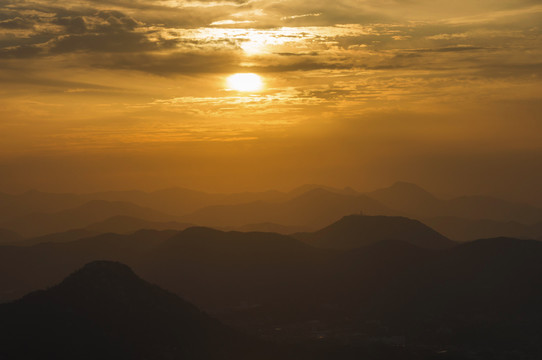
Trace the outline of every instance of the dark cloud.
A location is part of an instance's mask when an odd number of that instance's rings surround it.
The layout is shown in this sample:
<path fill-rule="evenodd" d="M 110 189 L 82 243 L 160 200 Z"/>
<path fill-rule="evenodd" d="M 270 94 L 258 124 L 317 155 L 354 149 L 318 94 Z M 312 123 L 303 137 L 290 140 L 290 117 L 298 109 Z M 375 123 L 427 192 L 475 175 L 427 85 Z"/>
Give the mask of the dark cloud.
<path fill-rule="evenodd" d="M 476 51 L 481 50 L 489 50 L 486 48 L 474 46 L 451 46 L 449 47 L 438 48 L 428 49 L 417 49 L 411 50 L 412 52 L 425 53 L 429 53 L 434 52 L 438 53 L 455 52 Z"/>
<path fill-rule="evenodd" d="M 301 52 L 297 53 L 289 52 L 280 52 L 282 53 L 277 53 L 277 55 L 284 56 L 297 56 L 295 57 L 302 56 L 317 56 L 320 54 L 317 52 Z"/>
<path fill-rule="evenodd" d="M 8 47 L 0 49 L 0 59 L 18 59 L 33 58 L 38 56 L 43 53 L 43 49 L 38 46 L 32 45 L 20 45 L 22 46 Z"/>
<path fill-rule="evenodd" d="M 111 69 L 132 70 L 140 71 L 158 75 L 187 74 L 216 73 L 225 73 L 238 71 L 242 68 L 238 65 L 241 61 L 237 54 L 225 51 L 218 51 L 214 52 L 176 52 L 165 55 L 149 53 L 131 54 L 111 54 L 90 58 L 90 64 L 95 67 Z"/>
<path fill-rule="evenodd" d="M 323 59 L 319 61 L 307 59 L 302 61 L 289 62 L 280 64 L 269 64 L 258 66 L 245 67 L 247 71 L 263 73 L 276 73 L 296 71 L 309 71 L 326 69 L 331 70 L 339 70 L 352 69 L 358 67 L 354 64 L 347 61 L 326 61 Z"/>
<path fill-rule="evenodd" d="M 137 31 L 138 27 L 142 24 L 132 17 L 126 15 L 119 11 L 97 11 L 90 15 L 75 15 L 71 14 L 52 17 L 49 21 L 50 25 L 62 26 L 63 30 L 60 34 L 53 29 L 35 33 L 23 41 L 30 42 L 26 44 L 6 46 L 0 49 L 0 58 L 25 58 L 77 52 L 142 52 L 158 50 L 174 47 L 175 40 L 165 40 L 161 36 L 157 36 L 151 41 L 148 36 L 151 32 Z M 38 20 L 22 19 L 18 22 L 25 22 L 31 29 Z M 12 20 L 3 20 L 4 24 Z"/>
<path fill-rule="evenodd" d="M 77 34 L 86 33 L 88 30 L 87 26 L 87 22 L 83 16 L 76 16 L 74 17 L 61 17 L 54 20 L 53 23 L 64 26 L 67 32 L 73 34 Z"/>
<path fill-rule="evenodd" d="M 8 19 L 0 21 L 0 29 L 32 29 L 34 26 L 34 22 L 20 17 L 15 17 L 17 18 Z"/>

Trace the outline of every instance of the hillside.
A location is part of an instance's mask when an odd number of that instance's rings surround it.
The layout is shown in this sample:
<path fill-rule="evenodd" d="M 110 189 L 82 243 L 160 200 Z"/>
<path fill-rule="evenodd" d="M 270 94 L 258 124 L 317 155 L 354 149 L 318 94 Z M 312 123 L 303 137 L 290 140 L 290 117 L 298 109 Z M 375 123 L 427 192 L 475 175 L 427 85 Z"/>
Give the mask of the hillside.
<path fill-rule="evenodd" d="M 119 263 L 99 261 L 90 263 L 69 276 L 59 284 L 47 290 L 32 293 L 13 303 L 0 305 L 0 358 L 19 359 L 42 358 L 69 359 L 171 359 L 175 358 L 192 359 L 215 359 L 234 358 L 238 359 L 267 358 L 266 354 L 254 354 L 254 345 L 246 338 L 227 328 L 178 297 L 140 279 L 126 266 Z"/>
<path fill-rule="evenodd" d="M 322 229 L 313 233 L 298 234 L 294 236 L 312 245 L 320 247 L 338 249 L 353 249 L 369 245 L 384 240 L 398 240 L 406 242 L 422 248 L 435 249 L 444 249 L 454 246 L 454 242 L 448 239 L 431 228 L 416 220 L 412 220 L 404 217 L 350 215 L 344 217 L 338 221 Z"/>

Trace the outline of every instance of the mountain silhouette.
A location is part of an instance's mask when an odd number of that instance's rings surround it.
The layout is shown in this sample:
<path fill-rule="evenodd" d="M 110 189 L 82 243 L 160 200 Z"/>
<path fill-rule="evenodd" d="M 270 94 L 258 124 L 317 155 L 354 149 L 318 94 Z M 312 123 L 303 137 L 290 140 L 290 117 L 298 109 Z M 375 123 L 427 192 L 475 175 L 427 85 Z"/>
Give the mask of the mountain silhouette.
<path fill-rule="evenodd" d="M 175 235 L 177 231 L 164 231 L 142 230 L 134 233 L 125 235 L 117 234 L 102 234 L 69 242 L 58 242 L 52 241 L 29 246 L 0 246 L 0 302 L 15 299 L 31 291 L 51 286 L 60 281 L 70 273 L 85 264 L 94 260 L 109 260 L 120 261 L 131 265 L 138 264 L 140 259 L 146 255 L 151 249 Z"/>
<path fill-rule="evenodd" d="M 13 359 L 47 358 L 64 359 L 221 359 L 227 358 L 248 359 L 258 355 L 252 353 L 253 345 L 243 336 L 234 332 L 175 295 L 142 280 L 128 267 L 117 262 L 97 261 L 88 264 L 68 277 L 59 284 L 47 290 L 32 293 L 13 303 L 0 305 L 0 358 Z"/>
<path fill-rule="evenodd" d="M 282 201 L 287 199 L 287 194 L 272 190 L 259 192 L 250 192 L 226 194 L 214 193 L 210 193 L 177 187 L 150 192 L 136 191 L 113 191 L 90 194 L 86 195 L 89 199 L 94 199 L 112 201 L 121 201 L 130 202 L 145 207 L 149 207 L 167 213 L 175 215 L 184 215 L 204 207 L 216 205 L 229 205 L 238 204 L 255 201 Z"/>
<path fill-rule="evenodd" d="M 439 199 L 418 186 L 411 183 L 399 182 L 389 187 L 368 193 L 368 196 L 380 202 L 386 206 L 418 219 L 430 218 L 446 216 L 473 219 L 485 219 L 497 221 L 515 221 L 529 224 L 542 221 L 542 209 L 526 204 L 512 202 L 485 196 L 463 196 L 447 200 Z"/>
<path fill-rule="evenodd" d="M 422 214 L 429 213 L 439 206 L 440 200 L 427 191 L 417 185 L 405 182 L 395 182 L 392 186 L 367 193 L 367 195 L 385 205 L 397 210 L 416 215 L 422 213 Z"/>
<path fill-rule="evenodd" d="M 354 196 L 359 194 L 357 191 L 350 187 L 346 187 L 342 189 L 336 188 L 330 186 L 315 184 L 306 184 L 295 188 L 287 193 L 290 198 L 297 197 L 311 191 L 321 189 L 329 192 L 346 195 L 350 195 Z"/>
<path fill-rule="evenodd" d="M 67 194 L 40 192 L 42 191 L 31 190 L 18 195 L 4 194 L 0 193 L 0 222 L 5 222 L 21 216 L 42 212 L 56 212 L 70 208 L 76 207 L 81 205 L 88 201 L 75 194 Z"/>
<path fill-rule="evenodd" d="M 64 231 L 64 232 L 48 234 L 36 237 L 21 240 L 16 243 L 12 243 L 12 245 L 29 246 L 38 244 L 42 243 L 59 242 L 70 242 L 85 238 L 92 237 L 100 234 L 100 232 L 83 229 L 74 229 L 72 230 Z"/>
<path fill-rule="evenodd" d="M 538 334 L 542 320 L 542 311 L 539 306 L 542 296 L 542 243 L 532 240 L 521 240 L 509 238 L 493 238 L 479 240 L 463 244 L 426 261 L 423 265 L 419 265 L 401 277 L 402 286 L 397 286 L 385 295 L 388 300 L 401 295 L 401 301 L 387 300 L 389 307 L 386 311 L 389 317 L 397 316 L 412 322 L 417 321 L 414 316 L 421 316 L 429 321 L 434 326 L 453 325 L 457 332 L 470 333 L 474 327 L 477 333 L 462 340 L 469 344 L 479 341 L 490 341 L 494 347 L 500 341 L 509 344 L 515 342 L 517 347 L 532 348 L 535 343 L 530 344 Z"/>
<path fill-rule="evenodd" d="M 158 284 L 163 287 L 182 294 L 192 301 L 206 309 L 218 310 L 235 307 L 242 303 L 253 304 L 272 303 L 288 301 L 292 298 L 303 296 L 301 285 L 314 275 L 314 270 L 327 262 L 328 256 L 325 252 L 290 237 L 273 233 L 250 232 L 246 233 L 232 231 L 227 232 L 201 227 L 192 227 L 181 232 L 163 242 L 146 255 L 141 266 L 143 273 Z"/>
<path fill-rule="evenodd" d="M 387 208 L 378 202 L 364 195 L 347 195 L 316 188 L 287 201 L 276 203 L 270 203 L 261 201 L 237 205 L 225 206 L 215 206 L 204 208 L 183 217 L 183 221 L 214 227 L 241 226 L 248 224 L 269 222 L 289 226 L 303 226 L 313 229 L 317 229 L 327 225 L 348 214 L 363 212 L 369 214 L 397 214 L 392 210 Z"/>
<path fill-rule="evenodd" d="M 438 217 L 423 219 L 422 221 L 444 235 L 456 241 L 470 241 L 483 238 L 506 237 L 530 239 L 536 239 L 542 235 L 542 222 L 531 224 L 525 224 L 515 221 L 499 221 L 484 219 L 467 219 L 456 217 Z"/>
<path fill-rule="evenodd" d="M 47 234 L 61 232 L 73 229 L 83 228 L 93 223 L 101 221 L 114 216 L 121 215 L 136 217 L 148 220 L 157 221 L 165 221 L 172 220 L 173 217 L 148 208 L 144 208 L 130 203 L 122 202 L 112 202 L 96 200 L 84 204 L 78 207 L 69 209 L 54 213 L 36 213 L 23 216 L 9 222 L 3 224 L 3 227 L 21 234 L 26 237 L 34 237 Z"/>
<path fill-rule="evenodd" d="M 0 295 L 4 301 L 21 292 L 50 286 L 84 264 L 97 259 L 121 261 L 130 265 L 145 279 L 179 295 L 230 324 L 249 332 L 263 334 L 273 339 L 278 335 L 276 328 L 289 329 L 284 336 L 289 341 L 311 338 L 315 320 L 330 334 L 347 334 L 365 339 L 398 335 L 407 336 L 410 346 L 433 349 L 466 349 L 467 353 L 451 359 L 465 359 L 475 348 L 490 352 L 489 358 L 495 358 L 501 352 L 507 360 L 514 352 L 528 359 L 538 359 L 522 355 L 542 353 L 536 349 L 542 322 L 542 312 L 539 305 L 542 300 L 542 242 L 501 238 L 477 240 L 442 249 L 427 249 L 399 240 L 380 240 L 350 250 L 317 248 L 287 236 L 270 233 L 227 232 L 201 227 L 193 227 L 180 232 L 146 230 L 127 235 L 106 234 L 67 243 L 49 243 L 26 247 L 0 246 Z M 346 217 L 345 222 L 360 220 Z"/>
<path fill-rule="evenodd" d="M 271 232 L 281 234 L 292 234 L 309 230 L 302 226 L 296 226 L 292 225 L 290 226 L 273 223 L 265 222 L 266 223 L 261 223 L 247 224 L 242 226 L 234 227 L 230 227 L 220 228 L 223 230 L 237 231 L 242 232 Z"/>
<path fill-rule="evenodd" d="M 106 233 L 110 232 L 115 233 L 129 233 L 144 229 L 161 230 L 182 230 L 195 225 L 191 224 L 188 224 L 171 221 L 166 222 L 145 220 L 131 216 L 117 215 L 86 227 L 87 230 L 99 233 Z"/>
<path fill-rule="evenodd" d="M 350 215 L 344 217 L 338 221 L 314 233 L 298 234 L 294 236 L 313 245 L 326 248 L 343 249 L 352 249 L 361 247 L 375 243 L 382 240 L 401 240 L 419 247 L 431 249 L 444 249 L 454 246 L 455 243 L 419 221 L 401 217 Z"/>

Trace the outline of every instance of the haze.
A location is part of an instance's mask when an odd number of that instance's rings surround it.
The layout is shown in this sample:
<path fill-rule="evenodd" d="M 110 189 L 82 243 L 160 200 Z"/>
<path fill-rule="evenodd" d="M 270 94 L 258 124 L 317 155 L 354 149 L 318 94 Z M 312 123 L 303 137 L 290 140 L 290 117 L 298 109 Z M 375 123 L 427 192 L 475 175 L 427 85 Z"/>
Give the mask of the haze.
<path fill-rule="evenodd" d="M 542 360 L 542 8 L 540 0 L 0 0 L 0 360 L 152 360 Z"/>
<path fill-rule="evenodd" d="M 0 190 L 13 193 L 29 190 L 90 192 L 99 190 L 135 188 L 147 190 L 181 186 L 215 192 L 274 189 L 287 190 L 304 183 L 316 183 L 368 191 L 400 180 L 414 182 L 440 195 L 485 194 L 542 205 L 539 185 L 542 181 L 541 61 L 541 6 L 538 1 L 372 1 L 167 1 L 0 1 L 0 133 Z M 235 73 L 254 73 L 261 77 L 266 87 L 256 93 L 227 90 L 226 79 Z"/>

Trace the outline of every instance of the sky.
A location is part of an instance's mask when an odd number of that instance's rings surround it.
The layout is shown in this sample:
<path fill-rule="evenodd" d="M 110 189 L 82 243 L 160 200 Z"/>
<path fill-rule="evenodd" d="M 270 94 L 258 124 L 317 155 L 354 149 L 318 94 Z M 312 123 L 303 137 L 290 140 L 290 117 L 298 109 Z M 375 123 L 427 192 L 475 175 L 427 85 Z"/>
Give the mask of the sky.
<path fill-rule="evenodd" d="M 442 195 L 485 194 L 542 204 L 542 37 L 542 1 L 538 0 L 355 0 L 259 0 L 205 1 L 177 0 L 94 0 L 64 1 L 0 0 L 0 192 L 21 192 L 29 189 L 84 192 L 111 189 L 153 189 L 180 186 L 215 192 L 290 188 L 308 182 L 366 190 L 389 185 L 397 180 L 413 182 Z M 258 74 L 264 87 L 253 91 L 237 91 L 228 84 L 228 77 L 241 72 Z"/>

